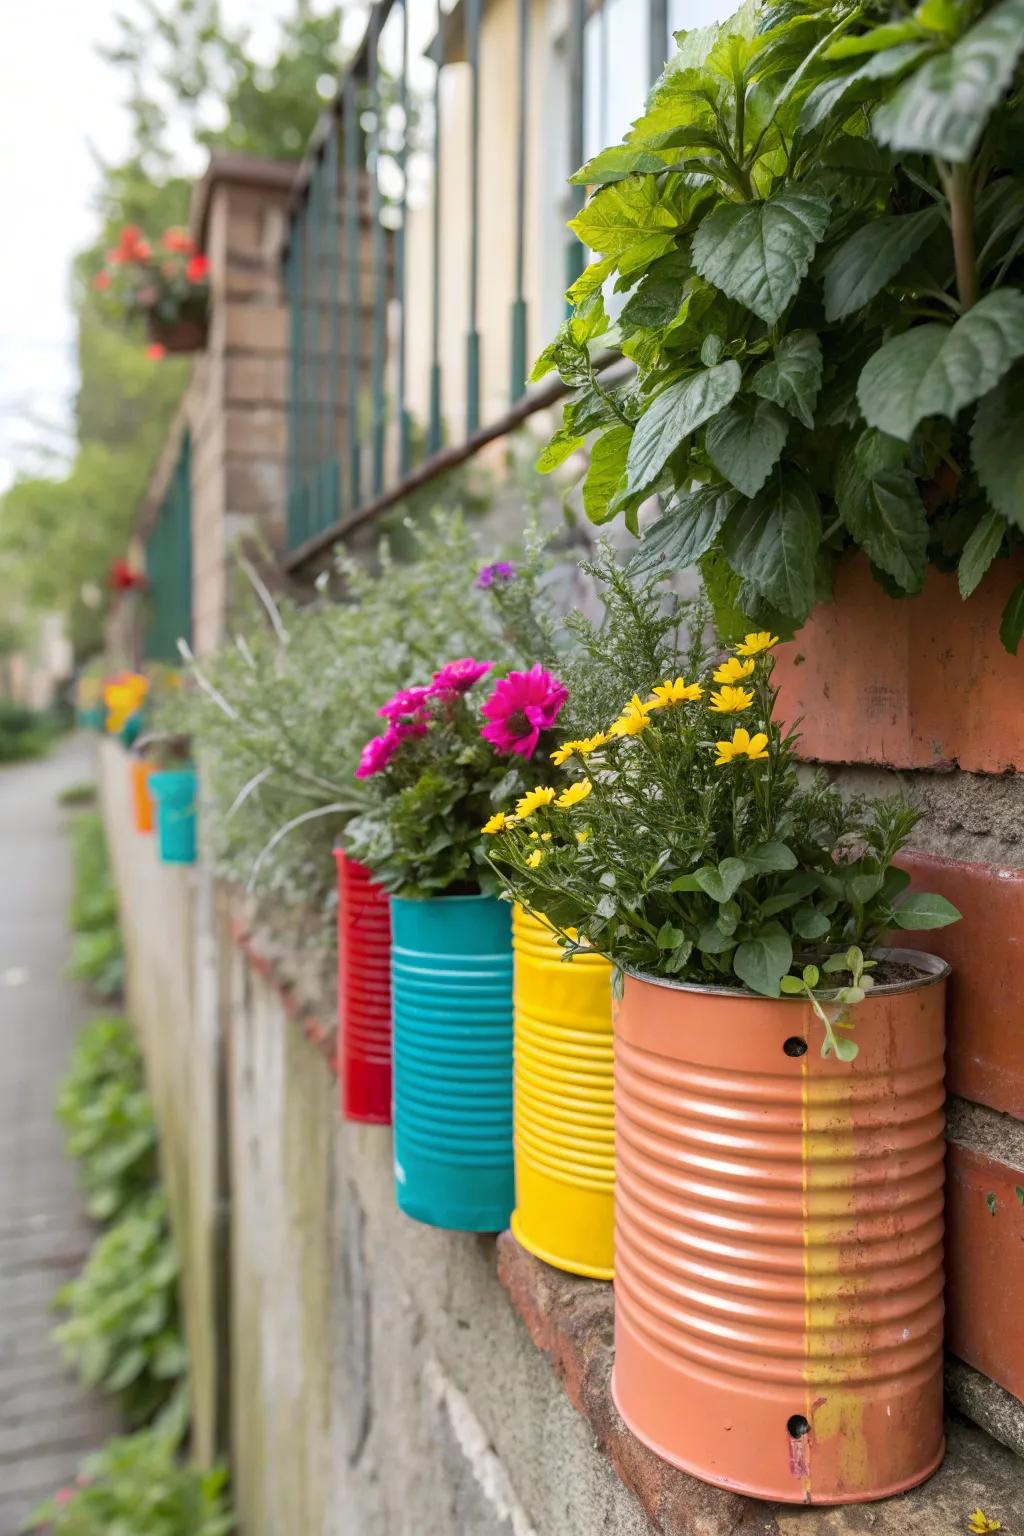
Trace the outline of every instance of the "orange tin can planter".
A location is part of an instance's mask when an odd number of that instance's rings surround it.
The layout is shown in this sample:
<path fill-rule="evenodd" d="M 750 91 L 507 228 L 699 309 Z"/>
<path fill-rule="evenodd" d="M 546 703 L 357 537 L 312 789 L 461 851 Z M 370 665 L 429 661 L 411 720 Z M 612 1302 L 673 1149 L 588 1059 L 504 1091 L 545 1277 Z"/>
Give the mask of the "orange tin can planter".
<path fill-rule="evenodd" d="M 552 931 L 517 905 L 513 913 L 514 986 L 514 1137 L 516 1205 L 510 1229 L 524 1248 L 558 1269 L 592 1278 L 610 1280 L 613 1272 L 614 1197 L 613 1053 L 610 964 L 598 954 L 578 954 L 566 962 Z"/>
<path fill-rule="evenodd" d="M 154 824 L 153 819 L 153 805 L 148 783 L 152 768 L 151 764 L 140 758 L 133 758 L 130 762 L 130 774 L 134 819 L 136 830 L 142 834 L 152 833 Z"/>
<path fill-rule="evenodd" d="M 709 1482 L 743 1493 L 784 1501 L 831 1504 L 879 1498 L 910 1488 L 935 1471 L 943 1456 L 943 1075 L 945 963 L 931 956 L 891 951 L 922 972 L 919 981 L 879 987 L 854 1011 L 859 1057 L 847 1064 L 820 1055 L 820 1029 L 807 1003 L 627 975 L 615 1019 L 616 1207 L 615 1253 L 616 1343 L 613 1394 L 622 1417 L 637 1436 L 670 1463 Z"/>

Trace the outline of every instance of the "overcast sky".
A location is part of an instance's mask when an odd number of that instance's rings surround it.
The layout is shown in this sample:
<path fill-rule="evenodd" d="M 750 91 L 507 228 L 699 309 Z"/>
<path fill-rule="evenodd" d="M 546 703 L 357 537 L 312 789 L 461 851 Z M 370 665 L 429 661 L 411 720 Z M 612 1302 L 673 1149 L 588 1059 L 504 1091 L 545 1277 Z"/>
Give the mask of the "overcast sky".
<path fill-rule="evenodd" d="M 75 251 L 95 238 L 98 173 L 90 145 L 105 159 L 120 159 L 128 145 L 128 123 L 119 102 L 127 84 L 121 72 L 106 65 L 95 52 L 96 42 L 113 39 L 115 13 L 134 9 L 134 0 L 0 0 L 0 257 L 0 491 L 19 469 L 41 468 L 35 448 L 40 442 L 67 449 L 70 400 L 75 387 L 74 322 L 68 300 L 70 262 Z M 246 23 L 252 30 L 256 49 L 265 56 L 273 47 L 277 17 L 290 9 L 289 0 L 221 0 L 229 24 Z"/>

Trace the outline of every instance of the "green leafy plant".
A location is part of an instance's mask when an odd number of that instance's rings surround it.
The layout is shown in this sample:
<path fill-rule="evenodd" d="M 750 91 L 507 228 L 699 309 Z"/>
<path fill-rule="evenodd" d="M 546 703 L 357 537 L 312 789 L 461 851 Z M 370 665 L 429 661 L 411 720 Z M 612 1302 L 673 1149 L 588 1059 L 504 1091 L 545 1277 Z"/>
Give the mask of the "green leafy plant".
<path fill-rule="evenodd" d="M 58 795 L 58 804 L 63 808 L 82 808 L 94 805 L 96 800 L 96 784 L 91 781 L 82 781 L 65 787 Z"/>
<path fill-rule="evenodd" d="M 69 1071 L 58 1092 L 58 1116 L 67 1133 L 67 1150 L 78 1162 L 90 1216 L 107 1222 L 120 1216 L 133 1202 L 148 1193 L 157 1182 L 156 1129 L 151 1105 L 144 1083 L 141 1058 L 130 1022 L 119 1015 L 93 1019 L 77 1036 Z"/>
<path fill-rule="evenodd" d="M 24 1529 L 49 1531 L 52 1536 L 112 1536 L 116 1531 L 146 1536 L 226 1536 L 235 1526 L 226 1494 L 227 1476 L 223 1468 L 202 1470 L 179 1463 L 175 1436 L 148 1431 L 110 1441 L 101 1452 L 85 1461 L 81 1476 L 73 1487 L 60 1490 L 35 1511 Z"/>
<path fill-rule="evenodd" d="M 53 1334 L 67 1361 L 77 1369 L 84 1384 L 118 1395 L 130 1425 L 148 1424 L 184 1382 L 187 1361 L 178 1318 L 177 1286 L 178 1270 L 162 1190 L 156 1189 L 134 1202 L 94 1244 L 82 1273 L 56 1293 L 54 1305 L 69 1315 Z"/>
<path fill-rule="evenodd" d="M 672 570 L 700 562 L 716 605 L 792 631 L 830 591 L 833 564 L 849 546 L 865 551 L 879 580 L 895 595 L 920 591 L 929 563 L 958 571 L 961 593 L 971 595 L 995 559 L 1020 546 L 1024 529 L 1024 79 L 1024 0 L 923 0 L 917 8 L 871 0 L 788 0 L 778 5 L 745 5 L 728 23 L 679 35 L 679 48 L 624 141 L 593 158 L 573 180 L 597 189 L 571 227 L 598 258 L 568 291 L 574 311 L 536 364 L 534 378 L 554 368 L 576 389 L 539 467 L 549 469 L 587 442 L 591 448 L 583 504 L 595 523 L 623 515 L 635 534 L 639 506 L 657 491 L 665 513 L 646 535 L 640 561 Z M 601 383 L 592 358 L 613 343 L 635 362 L 636 376 L 614 388 Z M 1024 582 L 1006 605 L 1000 634 L 1012 652 L 1024 632 Z M 604 301 L 608 287 L 627 296 L 611 325 Z"/>
<path fill-rule="evenodd" d="M 73 885 L 71 920 L 74 937 L 69 974 L 87 983 L 99 998 L 116 998 L 122 990 L 124 978 L 124 958 L 117 913 L 117 900 L 108 860 L 103 826 L 99 813 L 86 813 L 76 818 L 72 827 Z"/>
<path fill-rule="evenodd" d="M 24 761 L 43 755 L 51 745 L 55 734 L 52 720 L 43 713 L 7 700 L 0 700 L 0 763 Z"/>
<path fill-rule="evenodd" d="M 844 799 L 824 778 L 802 781 L 795 757 L 797 738 L 775 719 L 777 691 L 772 684 L 774 634 L 750 632 L 732 655 L 709 656 L 697 628 L 681 675 L 647 670 L 634 675 L 634 691 L 616 719 L 588 737 L 565 740 L 553 755 L 567 782 L 540 786 L 485 828 L 491 855 L 508 891 L 559 933 L 569 956 L 584 946 L 605 954 L 618 968 L 691 982 L 744 987 L 769 998 L 787 992 L 812 994 L 825 1031 L 823 1050 L 850 1060 L 857 1046 L 843 1031 L 845 1015 L 827 1013 L 824 1004 L 852 1005 L 871 985 L 875 949 L 890 928 L 914 930 L 945 926 L 960 915 L 943 897 L 909 892 L 909 876 L 892 862 L 917 824 L 917 812 L 899 799 Z M 617 643 L 612 629 L 609 656 L 593 665 L 617 671 L 617 654 L 663 660 L 666 617 L 651 582 L 634 593 L 629 637 Z M 818 993 L 821 972 L 849 978 Z M 624 593 L 612 587 L 617 612 Z"/>

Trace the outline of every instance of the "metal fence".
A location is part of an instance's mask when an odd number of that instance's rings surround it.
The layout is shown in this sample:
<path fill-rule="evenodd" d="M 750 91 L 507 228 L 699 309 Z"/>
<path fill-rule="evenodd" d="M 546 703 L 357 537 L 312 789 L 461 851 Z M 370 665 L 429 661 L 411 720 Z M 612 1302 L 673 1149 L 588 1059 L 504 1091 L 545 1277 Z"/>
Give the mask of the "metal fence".
<path fill-rule="evenodd" d="M 450 468 L 557 397 L 558 386 L 527 392 L 530 306 L 545 283 L 558 294 L 582 271 L 587 255 L 565 225 L 585 195 L 566 179 L 606 138 L 622 130 L 621 56 L 610 69 L 612 51 L 641 50 L 625 119 L 638 114 L 643 93 L 663 67 L 681 5 L 722 10 L 719 0 L 602 0 L 459 0 L 449 9 L 436 0 L 379 0 L 369 10 L 364 35 L 309 146 L 292 205 L 284 265 L 291 320 L 291 397 L 287 539 L 290 567 L 300 565 L 416 487 Z M 481 89 L 486 12 L 500 4 L 509 12 L 506 35 L 516 51 L 499 61 L 514 90 L 515 110 L 508 117 L 503 162 L 515 168 L 508 180 L 510 259 L 503 270 L 504 292 L 481 264 L 481 193 L 495 169 L 480 154 L 486 104 Z M 552 238 L 543 242 L 543 261 L 552 271 L 527 282 L 526 244 L 539 202 L 527 144 L 538 112 L 549 112 L 554 95 L 561 118 L 548 134 L 561 164 L 546 168 L 562 199 Z M 460 254 L 461 366 L 453 368 L 441 335 L 442 223 L 446 184 L 458 173 L 467 234 Z M 482 309 L 507 314 L 509 371 L 507 401 L 481 418 Z M 445 71 L 454 63 L 466 70 L 468 151 L 461 166 L 448 164 L 442 95 Z M 417 268 L 415 293 L 409 279 L 410 164 L 415 159 L 423 188 L 419 217 L 430 219 L 429 275 Z M 530 32 L 559 11 L 565 25 L 551 51 L 560 72 L 555 91 L 539 70 Z M 411 29 L 431 6 L 433 35 L 414 47 Z M 430 373 L 425 381 L 410 381 L 410 339 Z M 410 382 L 422 384 L 420 414 L 410 404 Z"/>
<path fill-rule="evenodd" d="M 145 660 L 176 664 L 180 661 L 177 645 L 179 637 L 192 642 L 192 558 L 190 481 L 191 471 L 191 446 L 187 431 L 183 437 L 180 452 L 166 492 L 146 539 L 145 562 L 148 588 L 147 611 L 143 648 Z"/>

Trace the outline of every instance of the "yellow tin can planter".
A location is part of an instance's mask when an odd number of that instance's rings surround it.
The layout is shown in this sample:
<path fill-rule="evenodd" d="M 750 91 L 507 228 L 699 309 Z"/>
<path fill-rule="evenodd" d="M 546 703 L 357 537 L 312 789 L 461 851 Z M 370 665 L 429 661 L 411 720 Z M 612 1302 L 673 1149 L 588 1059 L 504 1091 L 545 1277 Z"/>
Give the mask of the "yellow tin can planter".
<path fill-rule="evenodd" d="M 599 955 L 580 955 L 565 963 L 555 937 L 543 924 L 516 906 L 513 917 L 515 1097 L 514 1121 L 516 1204 L 510 1227 L 522 1246 L 559 1270 L 609 1281 L 613 1276 L 614 1174 L 613 1073 L 610 965 Z"/>

